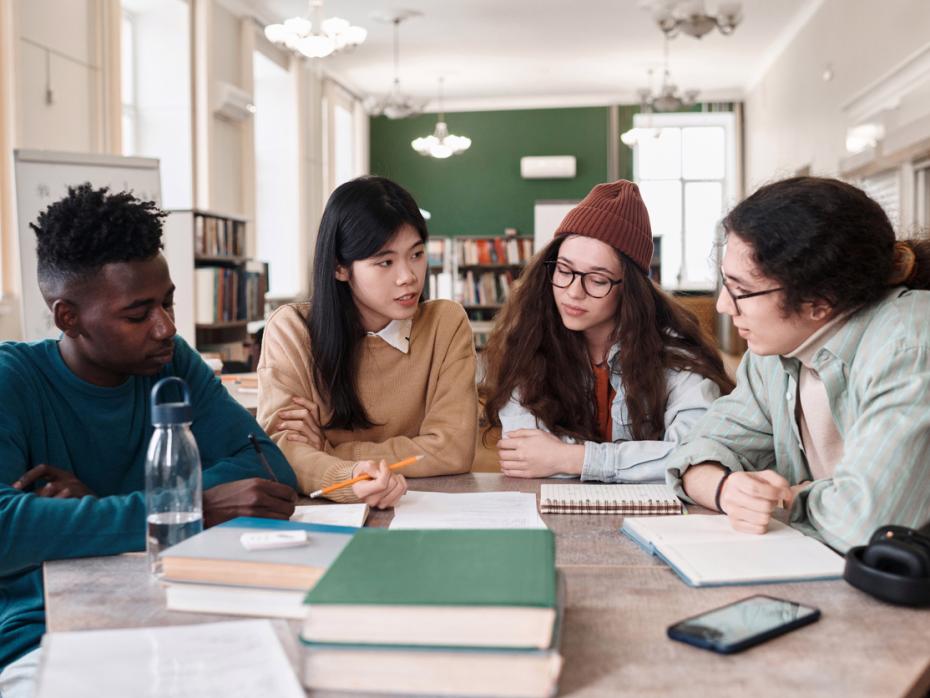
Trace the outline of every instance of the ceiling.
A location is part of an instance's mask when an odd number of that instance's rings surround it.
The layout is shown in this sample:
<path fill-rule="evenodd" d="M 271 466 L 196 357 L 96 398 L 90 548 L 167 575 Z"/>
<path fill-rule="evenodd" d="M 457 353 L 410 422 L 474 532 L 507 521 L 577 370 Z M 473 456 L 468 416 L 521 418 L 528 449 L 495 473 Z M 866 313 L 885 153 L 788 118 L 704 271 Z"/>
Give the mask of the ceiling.
<path fill-rule="evenodd" d="M 654 22 L 648 7 L 653 0 L 387 0 L 325 0 L 325 16 L 339 15 L 368 29 L 368 40 L 353 51 L 322 59 L 322 69 L 362 97 L 387 93 L 393 80 L 392 25 L 372 19 L 373 15 L 392 15 L 402 10 L 417 10 L 423 14 L 405 21 L 400 27 L 400 78 L 403 92 L 422 99 L 436 97 L 439 76 L 445 76 L 445 104 L 448 110 L 636 102 L 636 90 L 647 84 L 647 69 L 655 68 L 655 87 L 662 69 L 663 35 Z M 822 0 L 742 0 L 743 21 L 730 37 L 714 31 L 699 40 L 683 35 L 669 41 L 670 66 L 674 82 L 682 89 L 701 89 L 703 99 L 739 99 L 817 9 Z M 260 21 L 275 21 L 308 13 L 306 0 L 256 0 L 250 3 Z M 717 3 L 709 0 L 706 8 L 713 12 Z"/>

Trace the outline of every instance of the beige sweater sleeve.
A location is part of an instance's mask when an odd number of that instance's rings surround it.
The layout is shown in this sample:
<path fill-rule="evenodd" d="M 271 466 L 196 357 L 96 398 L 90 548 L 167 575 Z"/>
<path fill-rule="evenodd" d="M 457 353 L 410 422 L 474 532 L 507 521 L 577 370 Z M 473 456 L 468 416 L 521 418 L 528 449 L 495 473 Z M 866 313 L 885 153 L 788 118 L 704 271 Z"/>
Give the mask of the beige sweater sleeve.
<path fill-rule="evenodd" d="M 280 308 L 273 313 L 266 323 L 258 369 L 259 385 L 257 421 L 282 451 L 297 475 L 299 490 L 305 494 L 351 477 L 353 461 L 327 453 L 328 445 L 321 451 L 305 443 L 288 440 L 286 431 L 275 432 L 279 412 L 293 407 L 293 396 L 301 397 L 322 407 L 310 373 L 309 338 L 304 319 L 297 305 L 288 305 Z M 330 499 L 346 502 L 358 501 L 350 488 L 346 487 L 331 494 Z"/>
<path fill-rule="evenodd" d="M 476 360 L 472 330 L 464 310 L 460 308 L 449 320 L 446 350 L 434 357 L 438 378 L 434 388 L 427 394 L 424 417 L 419 433 L 416 437 L 396 436 L 381 442 L 361 441 L 344 442 L 333 447 L 334 455 L 351 461 L 386 459 L 389 463 L 414 455 L 425 455 L 422 460 L 403 469 L 404 477 L 421 477 L 462 473 L 470 471 L 475 451 L 478 403 L 475 378 Z"/>

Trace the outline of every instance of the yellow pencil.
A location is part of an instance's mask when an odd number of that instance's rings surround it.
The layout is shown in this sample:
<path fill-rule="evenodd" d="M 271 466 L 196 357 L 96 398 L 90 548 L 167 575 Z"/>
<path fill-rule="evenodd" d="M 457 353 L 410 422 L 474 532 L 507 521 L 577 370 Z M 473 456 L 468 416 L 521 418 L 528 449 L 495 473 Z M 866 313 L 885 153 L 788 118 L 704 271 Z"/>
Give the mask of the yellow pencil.
<path fill-rule="evenodd" d="M 369 474 L 362 474 L 351 479 L 339 482 L 322 489 L 310 493 L 309 498 L 316 498 L 347 486 L 350 486 L 361 481 L 373 479 Z M 409 457 L 388 466 L 389 470 L 397 470 L 412 464 L 424 458 L 424 455 Z"/>

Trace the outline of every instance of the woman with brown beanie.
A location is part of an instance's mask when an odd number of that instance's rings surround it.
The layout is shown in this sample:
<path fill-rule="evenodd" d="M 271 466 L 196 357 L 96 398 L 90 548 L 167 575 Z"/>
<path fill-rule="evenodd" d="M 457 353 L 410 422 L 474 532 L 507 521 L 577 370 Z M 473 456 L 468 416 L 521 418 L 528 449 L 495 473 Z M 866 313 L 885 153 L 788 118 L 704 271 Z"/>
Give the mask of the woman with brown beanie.
<path fill-rule="evenodd" d="M 649 218 L 636 184 L 624 180 L 596 186 L 563 220 L 552 241 L 529 262 L 500 316 L 485 352 L 486 376 L 480 388 L 488 429 L 500 425 L 503 437 L 498 444 L 502 473 L 516 477 L 544 477 L 563 473 L 601 482 L 649 482 L 663 479 L 668 455 L 719 395 L 733 389 L 716 350 L 705 340 L 694 317 L 663 293 L 647 276 L 654 248 Z"/>
<path fill-rule="evenodd" d="M 668 480 L 683 497 L 725 513 L 736 530 L 764 534 L 774 509 L 787 505 L 792 524 L 841 551 L 867 542 L 877 527 L 889 524 L 918 527 L 930 518 L 930 294 L 930 241 L 898 240 L 883 208 L 858 188 L 834 179 L 797 177 L 765 185 L 741 203 L 723 220 L 728 239 L 722 265 L 724 286 L 717 303 L 718 312 L 729 314 L 750 348 L 741 364 L 734 393 L 717 401 L 669 460 Z"/>

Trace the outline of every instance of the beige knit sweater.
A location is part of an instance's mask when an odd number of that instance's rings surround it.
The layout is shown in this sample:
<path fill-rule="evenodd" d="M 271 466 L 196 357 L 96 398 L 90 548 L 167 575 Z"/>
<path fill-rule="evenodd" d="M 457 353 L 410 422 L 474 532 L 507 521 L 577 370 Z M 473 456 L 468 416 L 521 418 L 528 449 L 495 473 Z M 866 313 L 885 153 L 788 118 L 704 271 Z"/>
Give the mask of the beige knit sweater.
<path fill-rule="evenodd" d="M 310 492 L 350 477 L 355 461 L 385 459 L 390 463 L 419 453 L 426 457 L 401 471 L 409 478 L 469 472 L 474 455 L 477 427 L 476 360 L 471 328 L 462 306 L 451 301 L 437 300 L 420 304 L 413 318 L 408 354 L 403 353 L 375 335 L 361 339 L 358 384 L 359 398 L 376 426 L 362 430 L 324 429 L 326 442 L 322 450 L 285 438 L 286 431 L 270 436 L 283 451 L 297 475 L 300 491 Z M 332 417 L 329 405 L 318 393 L 312 379 L 309 335 L 305 322 L 309 303 L 285 305 L 273 312 L 266 325 L 258 369 L 259 385 L 257 420 L 265 430 L 273 431 L 279 411 L 291 408 L 294 395 L 318 404 L 322 425 Z M 331 495 L 335 501 L 357 501 L 350 488 L 344 488 Z"/>

